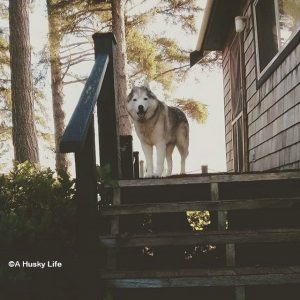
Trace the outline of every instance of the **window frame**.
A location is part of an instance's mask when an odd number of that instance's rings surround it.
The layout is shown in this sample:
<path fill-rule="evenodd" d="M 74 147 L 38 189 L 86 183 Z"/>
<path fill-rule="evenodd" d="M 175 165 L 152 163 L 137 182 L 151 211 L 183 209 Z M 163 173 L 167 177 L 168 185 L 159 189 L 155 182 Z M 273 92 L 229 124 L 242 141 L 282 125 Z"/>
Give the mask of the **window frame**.
<path fill-rule="evenodd" d="M 260 64 L 259 51 L 257 23 L 256 10 L 256 6 L 258 2 L 264 0 L 254 0 L 252 6 L 253 15 L 254 37 L 256 57 L 257 82 L 258 87 L 262 85 L 270 76 L 274 71 L 283 61 L 295 47 L 299 44 L 300 40 L 300 25 L 296 30 L 289 38 L 283 46 L 280 45 L 280 36 L 279 15 L 279 7 L 278 0 L 273 0 L 274 2 L 276 25 L 277 37 L 278 49 L 279 49 L 277 53 L 264 68 L 263 70 L 260 70 Z"/>

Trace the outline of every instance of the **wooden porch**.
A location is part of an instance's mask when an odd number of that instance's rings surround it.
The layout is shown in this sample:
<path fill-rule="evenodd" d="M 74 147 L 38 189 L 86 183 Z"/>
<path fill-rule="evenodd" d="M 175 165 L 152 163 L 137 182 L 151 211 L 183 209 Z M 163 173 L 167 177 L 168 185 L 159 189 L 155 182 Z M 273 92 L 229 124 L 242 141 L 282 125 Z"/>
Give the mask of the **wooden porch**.
<path fill-rule="evenodd" d="M 101 278 L 107 287 L 118 289 L 186 288 L 193 287 L 229 287 L 234 290 L 235 296 L 231 299 L 247 299 L 246 289 L 252 286 L 300 284 L 300 257 L 296 254 L 300 249 L 300 224 L 299 220 L 300 204 L 300 172 L 288 172 L 233 174 L 213 174 L 166 178 L 131 180 L 120 180 L 118 188 L 114 189 L 113 205 L 102 208 L 99 213 L 103 217 L 109 217 L 111 221 L 110 234 L 100 235 L 100 241 L 107 254 L 106 269 L 102 271 Z M 210 211 L 211 223 L 202 230 L 181 230 L 180 225 L 171 233 L 167 222 L 175 222 L 182 223 L 186 211 Z M 214 254 L 200 254 L 201 259 L 185 259 L 177 253 L 173 254 L 177 246 L 183 252 L 184 246 L 188 247 L 196 245 L 215 245 Z M 129 225 L 131 232 L 125 231 L 122 225 L 126 227 L 135 217 L 138 223 L 137 215 L 149 214 L 154 218 L 153 231 L 141 233 L 137 222 Z M 143 260 L 141 254 L 143 247 L 154 248 L 157 253 Z M 169 252 L 168 262 L 160 261 L 160 247 Z M 294 247 L 293 251 L 281 252 L 283 243 L 288 247 Z M 133 248 L 138 265 L 128 250 Z M 252 250 L 259 256 L 249 260 L 248 256 L 253 256 Z M 181 189 L 187 196 L 178 198 Z M 170 198 L 178 199 L 176 202 L 165 202 Z M 168 219 L 174 212 L 177 217 Z M 290 259 L 281 259 L 287 254 Z M 132 264 L 123 262 L 130 259 Z M 135 224 L 137 232 L 132 230 Z M 232 194 L 230 189 L 236 189 Z M 122 217 L 128 217 L 123 222 Z M 157 254 L 158 261 L 154 259 Z M 139 254 L 136 249 L 141 249 Z M 165 253 L 162 257 L 166 259 Z M 127 252 L 122 256 L 123 251 Z M 143 203 L 145 198 L 147 203 Z"/>
<path fill-rule="evenodd" d="M 240 174 L 234 173 L 203 174 L 162 178 L 134 179 L 134 168 L 132 147 L 119 147 L 124 142 L 119 138 L 115 112 L 116 100 L 114 90 L 113 49 L 116 45 L 112 34 L 98 34 L 94 36 L 96 57 L 95 66 L 87 83 L 69 125 L 61 142 L 62 152 L 75 152 L 79 227 L 78 234 L 78 251 L 79 255 L 78 276 L 78 299 L 145 299 L 155 290 L 157 299 L 183 299 L 180 288 L 188 293 L 196 288 L 204 295 L 209 287 L 207 299 L 255 299 L 252 288 L 259 286 L 266 287 L 271 286 L 300 288 L 300 171 L 245 173 Z M 96 104 L 98 109 L 100 160 L 102 166 L 109 164 L 111 168 L 111 178 L 116 182 L 109 186 L 102 185 L 100 189 L 97 184 L 95 144 L 93 113 Z M 208 211 L 210 221 L 200 230 L 193 230 L 186 218 L 186 211 Z"/>

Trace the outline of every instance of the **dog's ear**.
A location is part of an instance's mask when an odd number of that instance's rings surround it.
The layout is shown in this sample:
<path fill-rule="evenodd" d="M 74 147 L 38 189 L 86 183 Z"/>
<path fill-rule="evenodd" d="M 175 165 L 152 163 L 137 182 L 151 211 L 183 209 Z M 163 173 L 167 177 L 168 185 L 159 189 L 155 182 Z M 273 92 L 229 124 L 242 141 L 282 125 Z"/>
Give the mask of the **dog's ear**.
<path fill-rule="evenodd" d="M 147 95 L 149 98 L 158 99 L 156 95 L 149 89 L 147 89 L 146 93 L 147 91 Z"/>
<path fill-rule="evenodd" d="M 134 85 L 131 91 L 127 97 L 127 102 L 128 102 L 132 99 L 134 91 Z"/>
<path fill-rule="evenodd" d="M 149 91 L 150 90 L 150 86 L 148 81 L 146 80 L 148 79 L 146 79 L 143 84 L 145 88 L 146 87 Z"/>

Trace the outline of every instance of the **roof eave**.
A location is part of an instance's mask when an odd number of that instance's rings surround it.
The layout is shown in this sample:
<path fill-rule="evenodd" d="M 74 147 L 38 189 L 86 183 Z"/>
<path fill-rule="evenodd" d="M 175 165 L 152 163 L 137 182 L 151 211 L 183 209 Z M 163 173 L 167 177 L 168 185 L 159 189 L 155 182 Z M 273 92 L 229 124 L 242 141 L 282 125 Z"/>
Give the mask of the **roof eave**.
<path fill-rule="evenodd" d="M 191 67 L 201 60 L 204 56 L 203 45 L 207 29 L 211 15 L 212 8 L 214 1 L 215 0 L 207 0 L 207 3 L 205 8 L 202 22 L 199 34 L 195 51 L 191 52 L 190 55 L 190 65 Z"/>

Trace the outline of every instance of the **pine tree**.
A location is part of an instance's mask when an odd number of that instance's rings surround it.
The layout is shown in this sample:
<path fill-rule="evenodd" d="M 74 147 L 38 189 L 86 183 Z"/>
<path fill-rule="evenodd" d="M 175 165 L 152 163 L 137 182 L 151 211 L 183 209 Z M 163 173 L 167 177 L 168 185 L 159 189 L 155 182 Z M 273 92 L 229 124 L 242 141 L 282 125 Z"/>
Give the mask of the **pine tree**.
<path fill-rule="evenodd" d="M 115 65 L 117 79 L 116 90 L 117 88 L 118 110 L 118 119 L 119 129 L 120 135 L 130 135 L 132 130 L 131 125 L 128 114 L 126 108 L 127 99 L 128 91 L 128 81 L 127 58 L 126 44 L 125 25 L 125 10 L 126 0 L 120 0 L 118 1 L 112 1 L 112 28 L 116 38 L 117 43 L 116 58 L 116 67 Z"/>
<path fill-rule="evenodd" d="M 61 170 L 68 171 L 68 163 L 66 154 L 60 153 L 59 148 L 59 144 L 65 128 L 65 114 L 63 110 L 63 102 L 64 97 L 63 92 L 63 78 L 61 69 L 60 48 L 60 44 L 62 36 L 62 33 L 60 29 L 60 20 L 57 10 L 53 9 L 55 1 L 51 0 L 47 0 L 48 23 L 49 27 L 49 52 L 50 56 L 51 76 L 52 103 L 53 111 L 54 128 L 55 148 L 55 153 L 56 169 Z"/>
<path fill-rule="evenodd" d="M 29 0 L 9 0 L 9 23 L 10 35 L 9 44 L 10 60 L 11 76 L 12 118 L 13 128 L 12 132 L 15 157 L 15 161 L 23 162 L 27 160 L 33 163 L 39 163 L 38 144 L 36 130 L 34 122 L 34 112 L 33 89 L 31 63 L 31 51 L 29 29 Z"/>

